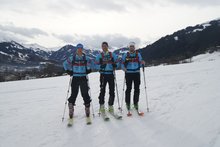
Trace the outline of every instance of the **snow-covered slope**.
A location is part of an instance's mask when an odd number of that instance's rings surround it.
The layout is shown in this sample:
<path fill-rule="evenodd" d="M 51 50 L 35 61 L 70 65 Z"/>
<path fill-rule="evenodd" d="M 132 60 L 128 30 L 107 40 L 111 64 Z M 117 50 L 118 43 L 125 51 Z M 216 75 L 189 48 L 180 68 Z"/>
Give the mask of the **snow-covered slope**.
<path fill-rule="evenodd" d="M 146 69 L 147 86 L 150 109 L 149 113 L 146 112 L 146 103 L 143 83 L 142 81 L 141 88 L 140 105 L 141 109 L 145 111 L 144 117 L 140 117 L 134 114 L 130 119 L 123 113 L 123 120 L 115 120 L 113 117 L 109 122 L 105 122 L 98 117 L 99 73 L 93 73 L 89 75 L 94 108 L 96 116 L 93 120 L 93 124 L 89 126 L 85 124 L 84 108 L 81 95 L 78 96 L 75 114 L 75 125 L 71 128 L 66 128 L 67 114 L 63 124 L 61 121 L 67 89 L 69 80 L 69 76 L 25 81 L 21 81 L 0 83 L 0 147 L 22 147 L 26 146 L 41 147 L 99 147 L 105 146 L 106 147 L 176 147 L 220 147 L 220 141 L 220 75 L 220 53 L 218 53 L 202 55 L 206 58 L 197 56 L 193 59 L 194 63 L 176 65 L 151 67 Z M 122 93 L 124 74 L 122 71 L 116 71 L 120 97 Z M 117 101 L 115 101 L 115 108 L 117 108 Z"/>

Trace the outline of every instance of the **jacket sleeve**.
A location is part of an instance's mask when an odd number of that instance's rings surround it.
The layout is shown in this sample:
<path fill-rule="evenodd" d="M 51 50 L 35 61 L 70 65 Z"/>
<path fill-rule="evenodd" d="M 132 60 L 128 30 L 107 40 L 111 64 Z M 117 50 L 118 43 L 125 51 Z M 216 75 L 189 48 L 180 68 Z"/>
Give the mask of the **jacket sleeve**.
<path fill-rule="evenodd" d="M 94 69 L 99 70 L 100 70 L 100 55 L 101 54 L 97 55 L 96 60 L 95 58 Z"/>
<path fill-rule="evenodd" d="M 91 63 L 91 59 L 87 56 L 86 57 L 86 63 L 87 61 L 86 67 L 87 69 L 91 69 L 91 65 L 92 67 Z"/>
<path fill-rule="evenodd" d="M 138 53 L 139 62 L 142 68 L 143 64 L 142 66 L 141 62 L 143 59 L 140 53 Z"/>
<path fill-rule="evenodd" d="M 73 70 L 72 67 L 72 63 L 73 59 L 74 58 L 70 57 L 66 59 L 63 63 L 64 70 L 68 70 L 72 71 Z"/>
<path fill-rule="evenodd" d="M 120 67 L 119 63 L 120 65 L 118 58 L 118 57 L 114 52 L 113 55 L 114 63 L 116 64 L 116 68 L 119 68 Z"/>
<path fill-rule="evenodd" d="M 125 69 L 125 64 L 124 66 L 125 62 L 126 54 L 125 52 L 122 57 L 121 64 L 121 68 L 124 69 Z"/>

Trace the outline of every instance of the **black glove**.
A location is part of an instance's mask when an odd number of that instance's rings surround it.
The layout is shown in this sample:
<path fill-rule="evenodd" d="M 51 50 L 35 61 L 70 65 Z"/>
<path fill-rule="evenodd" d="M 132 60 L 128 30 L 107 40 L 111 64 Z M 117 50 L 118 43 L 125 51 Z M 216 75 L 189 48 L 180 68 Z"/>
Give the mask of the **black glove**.
<path fill-rule="evenodd" d="M 86 74 L 88 74 L 92 72 L 92 70 L 90 69 L 86 69 Z"/>
<path fill-rule="evenodd" d="M 101 69 L 105 69 L 106 65 L 107 64 L 101 64 L 100 67 Z"/>
<path fill-rule="evenodd" d="M 116 68 L 118 66 L 114 63 L 112 64 L 113 68 Z"/>
<path fill-rule="evenodd" d="M 132 60 L 130 58 L 126 58 L 125 61 L 126 64 Z"/>
<path fill-rule="evenodd" d="M 126 68 L 127 66 L 129 61 L 127 60 L 125 60 L 124 65 Z"/>
<path fill-rule="evenodd" d="M 67 70 L 66 69 L 66 73 L 71 76 L 73 75 L 73 71 Z"/>

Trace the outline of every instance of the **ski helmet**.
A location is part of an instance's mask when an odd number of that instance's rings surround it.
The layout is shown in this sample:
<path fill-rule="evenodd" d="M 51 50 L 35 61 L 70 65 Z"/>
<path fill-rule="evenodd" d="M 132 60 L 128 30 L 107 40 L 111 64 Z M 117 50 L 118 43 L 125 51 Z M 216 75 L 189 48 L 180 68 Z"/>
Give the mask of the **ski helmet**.
<path fill-rule="evenodd" d="M 79 48 L 83 49 L 83 45 L 80 43 L 78 44 L 77 44 L 76 48 L 77 46 L 77 50 Z"/>

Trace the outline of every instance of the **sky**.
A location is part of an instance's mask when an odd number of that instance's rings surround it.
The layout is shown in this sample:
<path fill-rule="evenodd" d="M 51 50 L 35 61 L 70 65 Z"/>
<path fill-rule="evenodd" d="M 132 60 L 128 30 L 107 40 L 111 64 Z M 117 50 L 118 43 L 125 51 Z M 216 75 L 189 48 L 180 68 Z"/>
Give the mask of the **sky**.
<path fill-rule="evenodd" d="M 189 26 L 194 26 L 212 20 L 220 18 L 220 0 L 0 0 L 0 41 L 14 40 L 20 43 L 29 44 L 36 43 L 48 48 L 59 47 L 68 44 L 76 45 L 78 43 L 83 43 L 85 47 L 93 49 L 99 49 L 102 42 L 107 41 L 112 49 L 125 46 L 131 41 L 135 41 L 138 47 L 143 47 L 154 42 L 162 37 Z"/>

